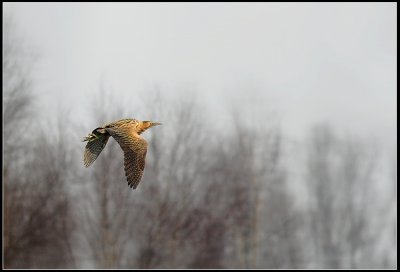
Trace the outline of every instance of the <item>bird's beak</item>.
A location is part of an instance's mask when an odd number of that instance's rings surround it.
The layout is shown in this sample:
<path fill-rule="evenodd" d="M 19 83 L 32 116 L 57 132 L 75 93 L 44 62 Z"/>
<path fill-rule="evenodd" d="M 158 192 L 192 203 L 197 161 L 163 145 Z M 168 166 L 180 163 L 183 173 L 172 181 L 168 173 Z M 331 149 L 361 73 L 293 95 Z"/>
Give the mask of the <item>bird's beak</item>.
<path fill-rule="evenodd" d="M 162 125 L 162 123 L 156 122 L 151 122 L 151 128 L 153 126 Z"/>

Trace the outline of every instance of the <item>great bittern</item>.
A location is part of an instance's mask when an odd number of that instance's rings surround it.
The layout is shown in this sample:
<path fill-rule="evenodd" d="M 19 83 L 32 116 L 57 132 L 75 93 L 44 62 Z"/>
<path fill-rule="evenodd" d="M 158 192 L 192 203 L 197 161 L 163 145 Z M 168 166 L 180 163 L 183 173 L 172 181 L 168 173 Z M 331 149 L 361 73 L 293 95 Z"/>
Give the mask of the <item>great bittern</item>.
<path fill-rule="evenodd" d="M 105 146 L 110 136 L 111 136 L 118 142 L 124 153 L 124 165 L 125 173 L 129 186 L 134 189 L 137 187 L 143 174 L 148 143 L 139 135 L 152 126 L 161 125 L 161 123 L 149 121 L 139 121 L 135 119 L 123 119 L 118 121 L 110 123 L 102 127 L 99 127 L 95 129 L 83 140 L 88 142 L 85 148 L 84 155 L 84 163 L 85 167 L 89 167 L 97 158 Z"/>

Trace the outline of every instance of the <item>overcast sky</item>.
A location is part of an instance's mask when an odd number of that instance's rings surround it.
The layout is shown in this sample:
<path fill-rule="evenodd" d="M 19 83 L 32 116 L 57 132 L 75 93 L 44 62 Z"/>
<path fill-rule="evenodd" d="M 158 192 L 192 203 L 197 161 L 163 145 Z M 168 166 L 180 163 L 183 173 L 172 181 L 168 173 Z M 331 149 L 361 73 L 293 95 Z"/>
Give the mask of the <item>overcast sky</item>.
<path fill-rule="evenodd" d="M 337 126 L 355 133 L 371 135 L 384 142 L 395 143 L 396 136 L 397 42 L 397 3 L 334 3 L 324 4 L 302 3 L 63 3 L 4 3 L 4 12 L 13 14 L 18 26 L 18 30 L 40 55 L 35 72 L 35 85 L 45 114 L 54 115 L 60 105 L 67 105 L 72 111 L 72 118 L 82 119 L 91 98 L 98 93 L 100 79 L 128 104 L 140 93 L 158 86 L 167 95 L 188 90 L 194 91 L 206 106 L 208 114 L 222 120 L 227 108 L 232 107 L 248 112 L 258 120 L 263 120 L 267 112 L 275 112 L 287 134 L 294 137 L 303 136 L 315 122 L 328 121 Z M 137 117 L 133 108 L 131 117 Z"/>

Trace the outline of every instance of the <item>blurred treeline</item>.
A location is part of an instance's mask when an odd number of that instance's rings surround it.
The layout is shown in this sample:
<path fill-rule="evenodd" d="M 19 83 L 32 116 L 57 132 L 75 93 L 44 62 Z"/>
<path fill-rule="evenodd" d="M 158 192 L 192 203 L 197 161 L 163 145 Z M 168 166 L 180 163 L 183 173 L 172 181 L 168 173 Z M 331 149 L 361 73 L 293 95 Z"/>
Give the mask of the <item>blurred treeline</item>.
<path fill-rule="evenodd" d="M 279 268 L 395 268 L 397 264 L 397 187 L 396 158 L 391 159 L 391 166 L 380 154 L 378 147 L 356 137 L 343 136 L 326 124 L 318 125 L 310 131 L 308 138 L 300 145 L 305 155 L 297 156 L 278 126 L 250 122 L 248 116 L 233 113 L 228 133 L 220 133 L 211 120 L 205 118 L 201 105 L 194 99 L 182 99 L 172 102 L 156 92 L 151 92 L 142 102 L 141 113 L 165 124 L 144 134 L 149 143 L 145 173 L 137 190 L 133 191 L 127 185 L 123 169 L 123 154 L 115 141 L 111 140 L 96 162 L 88 169 L 84 169 L 82 162 L 84 144 L 79 141 L 96 126 L 128 116 L 128 109 L 113 110 L 113 95 L 103 92 L 91 102 L 91 127 L 83 127 L 78 120 L 71 120 L 61 115 L 55 123 L 50 120 L 38 120 L 33 77 L 31 73 L 34 66 L 29 50 L 23 47 L 7 18 L 3 27 L 3 159 L 4 268 Z M 382 178 L 390 178 L 390 194 L 380 194 L 377 190 Z"/>

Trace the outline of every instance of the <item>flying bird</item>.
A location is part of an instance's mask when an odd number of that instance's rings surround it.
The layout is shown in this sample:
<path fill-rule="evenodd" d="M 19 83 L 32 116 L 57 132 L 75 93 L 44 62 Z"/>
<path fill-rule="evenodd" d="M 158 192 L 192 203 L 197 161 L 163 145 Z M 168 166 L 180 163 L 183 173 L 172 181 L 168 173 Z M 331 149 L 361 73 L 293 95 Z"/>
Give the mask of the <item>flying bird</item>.
<path fill-rule="evenodd" d="M 136 189 L 142 177 L 145 165 L 145 160 L 148 143 L 139 135 L 149 128 L 157 125 L 161 125 L 161 123 L 149 121 L 141 121 L 134 119 L 123 119 L 105 125 L 101 127 L 96 128 L 83 139 L 83 142 L 87 141 L 87 142 L 84 152 L 84 166 L 89 167 L 94 162 L 106 145 L 109 138 L 111 136 L 117 141 L 124 153 L 124 169 L 128 184 L 131 188 Z"/>

